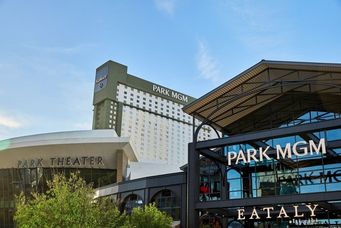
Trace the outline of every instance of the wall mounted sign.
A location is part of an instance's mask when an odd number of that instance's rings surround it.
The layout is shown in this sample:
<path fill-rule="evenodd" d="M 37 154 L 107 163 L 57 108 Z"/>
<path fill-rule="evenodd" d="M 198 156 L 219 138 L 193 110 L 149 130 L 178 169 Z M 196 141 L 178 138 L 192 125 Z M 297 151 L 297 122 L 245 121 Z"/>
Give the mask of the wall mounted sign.
<path fill-rule="evenodd" d="M 33 159 L 23 160 L 19 160 L 17 163 L 17 168 L 27 168 L 46 167 L 73 167 L 86 166 L 90 167 L 95 166 L 104 166 L 104 164 L 103 157 L 99 156 L 82 156 L 80 157 L 52 157 L 48 159 L 39 158 Z"/>
<path fill-rule="evenodd" d="M 285 207 L 284 206 L 278 207 L 270 206 L 272 207 L 265 207 L 258 209 L 257 210 L 255 206 L 249 213 L 247 213 L 251 215 L 246 216 L 245 213 L 246 213 L 245 209 L 237 209 L 238 216 L 237 219 L 240 220 L 245 220 L 249 219 L 250 220 L 269 219 L 278 219 L 285 218 L 289 219 L 294 218 L 311 218 L 316 217 L 316 213 L 315 212 L 318 206 L 318 204 L 307 204 L 305 205 L 294 205 L 290 207 L 289 206 Z M 293 211 L 293 213 L 289 213 L 288 210 Z M 275 209 L 279 209 L 275 211 Z M 302 209 L 304 208 L 305 210 Z M 307 212 L 302 212 L 305 211 Z"/>
<path fill-rule="evenodd" d="M 185 95 L 163 87 L 154 84 L 153 83 L 152 88 L 153 91 L 166 96 L 171 97 L 184 102 L 188 102 L 188 96 Z"/>
<path fill-rule="evenodd" d="M 235 165 L 243 162 L 245 164 L 249 163 L 252 161 L 258 162 L 259 161 L 269 160 L 273 159 L 267 154 L 270 150 L 275 150 L 275 159 L 279 160 L 282 159 L 289 159 L 293 157 L 293 155 L 299 157 L 316 154 L 326 154 L 326 142 L 324 138 L 321 138 L 316 144 L 313 140 L 309 140 L 308 143 L 305 141 L 298 141 L 293 144 L 287 143 L 283 149 L 281 145 L 276 145 L 274 149 L 269 146 L 265 147 L 266 148 L 260 147 L 258 149 L 247 149 L 246 154 L 243 150 L 239 150 L 239 152 L 232 151 L 228 151 L 227 156 L 226 155 L 229 167 L 233 161 Z"/>
<path fill-rule="evenodd" d="M 101 90 L 106 87 L 108 78 L 108 67 L 106 66 L 101 68 L 96 71 L 95 86 L 95 87 L 94 91 L 97 92 Z"/>

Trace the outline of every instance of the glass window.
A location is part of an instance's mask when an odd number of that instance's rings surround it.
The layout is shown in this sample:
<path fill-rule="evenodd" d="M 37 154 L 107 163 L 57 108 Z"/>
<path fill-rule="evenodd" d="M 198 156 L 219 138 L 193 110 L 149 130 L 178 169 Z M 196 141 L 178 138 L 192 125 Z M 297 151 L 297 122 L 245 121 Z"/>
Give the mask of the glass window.
<path fill-rule="evenodd" d="M 133 208 L 142 207 L 143 205 L 143 201 L 141 197 L 140 196 L 135 194 L 130 194 L 132 195 L 127 196 L 124 200 L 122 204 L 122 210 L 129 214 L 132 212 Z"/>
<path fill-rule="evenodd" d="M 174 220 L 179 220 L 180 218 L 180 201 L 177 197 L 173 191 L 166 189 L 164 190 L 163 190 L 154 195 L 151 201 L 151 202 L 155 202 L 156 206 L 158 209 L 167 213 L 172 216 Z"/>

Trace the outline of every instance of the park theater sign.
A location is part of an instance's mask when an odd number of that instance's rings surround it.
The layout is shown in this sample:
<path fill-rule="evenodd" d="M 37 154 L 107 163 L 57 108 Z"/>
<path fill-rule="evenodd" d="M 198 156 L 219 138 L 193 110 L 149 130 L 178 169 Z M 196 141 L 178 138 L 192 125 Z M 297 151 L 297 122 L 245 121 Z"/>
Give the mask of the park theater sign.
<path fill-rule="evenodd" d="M 272 159 L 267 153 L 271 151 L 275 151 L 275 159 L 279 160 L 282 159 L 291 159 L 293 155 L 297 157 L 301 157 L 303 156 L 317 154 L 321 153 L 322 154 L 326 154 L 326 142 L 324 138 L 321 138 L 316 144 L 313 140 L 309 140 L 308 143 L 305 141 L 300 141 L 293 143 L 295 144 L 287 143 L 283 149 L 281 145 L 276 145 L 274 149 L 269 146 L 265 147 L 266 148 L 260 147 L 258 149 L 247 149 L 246 154 L 243 150 L 239 150 L 239 152 L 232 151 L 228 151 L 227 156 L 227 160 L 229 167 L 233 161 L 236 165 L 243 162 L 245 164 L 249 163 L 252 161 L 258 162 L 259 161 L 261 162 L 265 160 L 270 160 Z"/>
<path fill-rule="evenodd" d="M 17 168 L 27 168 L 48 167 L 103 167 L 104 165 L 104 160 L 102 156 L 89 156 L 71 157 L 67 156 L 69 157 L 54 157 L 48 158 L 42 159 L 44 158 L 37 158 L 22 160 L 18 160 L 17 164 Z"/>

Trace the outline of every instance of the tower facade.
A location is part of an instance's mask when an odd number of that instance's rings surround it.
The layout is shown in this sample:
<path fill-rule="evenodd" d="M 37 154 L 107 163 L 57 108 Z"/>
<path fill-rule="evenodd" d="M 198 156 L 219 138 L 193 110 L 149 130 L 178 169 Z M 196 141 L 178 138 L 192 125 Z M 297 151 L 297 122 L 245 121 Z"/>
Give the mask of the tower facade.
<path fill-rule="evenodd" d="M 169 164 L 184 165 L 187 161 L 187 144 L 192 140 L 193 130 L 193 121 L 192 117 L 181 110 L 183 106 L 195 100 L 194 98 L 177 91 L 168 88 L 145 80 L 127 73 L 127 66 L 109 60 L 96 70 L 96 75 L 93 104 L 94 106 L 93 129 L 115 129 L 118 135 L 124 137 L 130 136 L 139 161 L 146 162 L 162 161 Z M 215 136 L 209 129 L 205 129 L 200 133 L 200 138 L 204 140 Z"/>

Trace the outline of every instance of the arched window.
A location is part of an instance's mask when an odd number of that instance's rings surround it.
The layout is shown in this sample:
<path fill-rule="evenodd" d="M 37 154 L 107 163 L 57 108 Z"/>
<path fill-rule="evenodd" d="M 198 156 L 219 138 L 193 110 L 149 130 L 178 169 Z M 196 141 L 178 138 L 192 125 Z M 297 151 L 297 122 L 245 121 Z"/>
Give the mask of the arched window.
<path fill-rule="evenodd" d="M 122 204 L 122 211 L 124 211 L 128 214 L 130 214 L 132 212 L 133 208 L 140 207 L 144 206 L 143 205 L 143 201 L 141 197 L 135 194 L 130 194 L 132 195 L 128 195 L 124 200 Z"/>
<path fill-rule="evenodd" d="M 228 169 L 226 174 L 228 187 L 228 198 L 231 199 L 238 199 L 243 198 L 243 183 L 241 174 L 236 170 L 234 169 Z"/>
<path fill-rule="evenodd" d="M 176 197 L 175 193 L 170 190 L 166 189 L 155 194 L 152 198 L 151 202 L 156 204 L 156 207 L 160 210 L 165 212 L 172 216 L 174 220 L 179 220 L 180 218 L 180 200 Z"/>
<path fill-rule="evenodd" d="M 232 221 L 228 223 L 227 227 L 230 228 L 242 228 L 245 226 L 238 221 Z"/>

